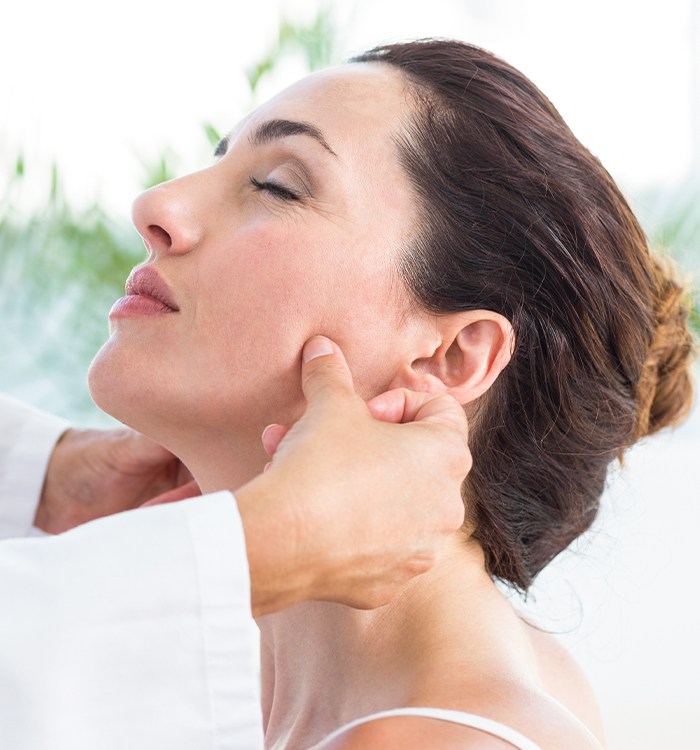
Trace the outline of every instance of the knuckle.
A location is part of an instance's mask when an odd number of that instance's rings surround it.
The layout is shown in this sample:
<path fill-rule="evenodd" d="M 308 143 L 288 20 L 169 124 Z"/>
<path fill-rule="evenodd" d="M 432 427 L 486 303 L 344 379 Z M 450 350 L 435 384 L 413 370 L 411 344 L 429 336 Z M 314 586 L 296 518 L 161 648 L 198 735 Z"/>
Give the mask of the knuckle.
<path fill-rule="evenodd" d="M 330 379 L 344 378 L 346 373 L 346 368 L 342 363 L 332 358 L 326 360 L 320 359 L 312 361 L 306 368 L 307 377 L 315 377 L 324 376 L 332 378 Z"/>
<path fill-rule="evenodd" d="M 425 548 L 411 558 L 406 565 L 406 573 L 411 578 L 426 572 L 430 570 L 436 562 L 437 556 L 436 551 L 431 548 Z"/>

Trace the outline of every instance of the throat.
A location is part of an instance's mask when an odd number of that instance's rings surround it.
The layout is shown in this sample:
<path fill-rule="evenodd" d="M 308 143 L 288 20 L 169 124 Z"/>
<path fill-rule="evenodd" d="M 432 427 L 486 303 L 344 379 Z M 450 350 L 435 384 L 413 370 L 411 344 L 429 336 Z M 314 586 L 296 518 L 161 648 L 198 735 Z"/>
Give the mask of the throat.
<path fill-rule="evenodd" d="M 398 642 L 389 643 L 387 630 L 377 623 L 378 614 L 355 610 L 335 603 L 309 602 L 277 614 L 260 618 L 262 661 L 262 692 L 266 748 L 310 747 L 339 727 L 357 717 L 405 703 L 410 699 L 411 672 Z"/>
<path fill-rule="evenodd" d="M 360 611 L 334 603 L 309 602 L 260 619 L 262 658 L 262 690 L 266 748 L 311 747 L 334 730 L 355 719 L 379 711 L 402 706 L 429 705 L 455 707 L 455 693 L 461 691 L 465 675 L 512 670 L 517 664 L 522 648 L 519 625 L 513 609 L 496 588 L 478 559 L 458 551 L 451 560 L 448 554 L 434 570 L 416 579 L 394 603 L 373 611 Z"/>
<path fill-rule="evenodd" d="M 238 435 L 219 434 L 212 430 L 203 430 L 200 435 L 187 435 L 188 440 L 178 444 L 171 443 L 166 445 L 190 471 L 203 493 L 228 490 L 234 493 L 239 488 L 261 473 L 268 458 L 263 450 L 259 439 L 245 439 Z"/>

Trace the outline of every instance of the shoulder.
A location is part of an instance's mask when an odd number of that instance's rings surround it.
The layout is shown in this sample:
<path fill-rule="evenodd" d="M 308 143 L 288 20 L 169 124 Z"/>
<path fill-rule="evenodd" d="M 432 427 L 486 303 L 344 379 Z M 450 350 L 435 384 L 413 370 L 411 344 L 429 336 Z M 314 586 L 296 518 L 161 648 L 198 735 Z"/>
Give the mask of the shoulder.
<path fill-rule="evenodd" d="M 523 750 L 536 746 L 542 750 L 560 750 L 563 746 L 570 750 L 602 750 L 602 745 L 586 726 L 570 711 L 549 696 L 538 691 L 531 691 L 525 697 L 521 694 L 511 706 L 507 700 L 496 701 L 489 707 L 485 706 L 473 713 L 454 712 L 468 720 L 465 724 L 449 720 L 448 716 L 405 715 L 379 716 L 356 726 L 349 726 L 341 733 L 316 746 L 314 750 L 358 750 L 363 747 L 369 750 L 422 750 L 428 746 L 433 750 L 510 750 L 521 746 L 515 736 L 522 738 Z"/>
<path fill-rule="evenodd" d="M 424 750 L 429 747 L 433 750 L 513 750 L 513 745 L 503 740 L 476 729 L 435 719 L 416 716 L 395 716 L 376 719 L 349 729 L 328 743 L 317 746 L 317 750 Z"/>
<path fill-rule="evenodd" d="M 481 730 L 451 722 L 418 716 L 394 716 L 379 718 L 348 729 L 340 735 L 329 741 L 316 746 L 316 750 L 423 750 L 428 747 L 432 750 L 513 750 L 514 744 Z M 532 736 L 532 742 L 537 742 L 543 750 L 553 750 L 565 747 L 569 750 L 603 750 L 601 746 L 590 733 L 580 728 L 560 726 L 555 722 L 545 730 L 540 726 L 536 736 Z"/>
<path fill-rule="evenodd" d="M 545 690 L 552 698 L 565 707 L 598 737 L 603 737 L 603 725 L 599 707 L 593 690 L 584 672 L 576 660 L 555 636 L 541 630 L 523 618 L 529 638 L 537 655 L 539 672 Z"/>

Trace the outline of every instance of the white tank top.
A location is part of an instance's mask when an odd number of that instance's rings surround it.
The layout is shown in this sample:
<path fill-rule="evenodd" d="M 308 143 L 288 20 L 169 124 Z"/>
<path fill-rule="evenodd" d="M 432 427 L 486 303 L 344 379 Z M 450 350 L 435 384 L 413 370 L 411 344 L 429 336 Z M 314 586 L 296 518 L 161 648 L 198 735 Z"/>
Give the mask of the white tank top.
<path fill-rule="evenodd" d="M 362 724 L 381 718 L 397 716 L 415 716 L 442 720 L 473 728 L 504 740 L 520 750 L 543 750 L 540 746 L 515 730 L 494 720 L 477 715 L 449 709 L 414 707 L 416 708 L 399 708 L 376 713 L 355 720 L 341 727 L 333 732 L 324 739 L 322 745 L 331 740 L 335 739 L 346 731 Z"/>

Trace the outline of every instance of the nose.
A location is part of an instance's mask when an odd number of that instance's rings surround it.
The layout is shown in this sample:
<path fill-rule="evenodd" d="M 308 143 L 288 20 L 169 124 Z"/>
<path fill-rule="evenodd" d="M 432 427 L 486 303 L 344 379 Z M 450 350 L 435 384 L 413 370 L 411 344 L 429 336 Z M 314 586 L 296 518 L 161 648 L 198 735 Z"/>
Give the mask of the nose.
<path fill-rule="evenodd" d="M 196 204 L 186 182 L 187 178 L 182 178 L 157 185 L 142 194 L 134 201 L 132 209 L 132 218 L 134 225 L 142 237 L 150 255 L 157 254 L 182 255 L 191 252 L 202 240 L 204 233 L 204 227 L 196 212 Z"/>

